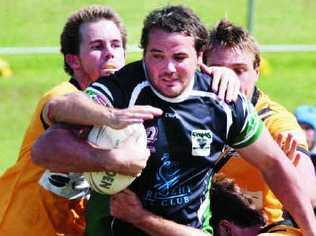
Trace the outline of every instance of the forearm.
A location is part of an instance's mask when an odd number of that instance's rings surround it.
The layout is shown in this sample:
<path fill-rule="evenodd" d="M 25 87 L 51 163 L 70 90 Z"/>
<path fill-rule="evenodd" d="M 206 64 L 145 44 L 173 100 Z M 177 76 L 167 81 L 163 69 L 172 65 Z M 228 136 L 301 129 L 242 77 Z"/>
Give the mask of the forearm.
<path fill-rule="evenodd" d="M 69 130 L 62 128 L 49 128 L 47 132 L 36 141 L 32 147 L 31 153 L 32 159 L 35 163 L 53 171 L 64 172 L 74 172 L 97 171 L 111 170 L 115 171 L 121 168 L 114 164 L 116 160 L 112 154 L 111 150 L 101 150 L 93 147 L 85 141 L 76 136 Z M 107 154 L 107 158 L 101 157 L 100 156 L 101 151 L 102 152 Z"/>
<path fill-rule="evenodd" d="M 302 152 L 300 152 L 300 158 L 296 166 L 297 169 L 304 180 L 304 187 L 307 192 L 312 200 L 312 203 L 313 207 L 316 207 L 316 181 L 315 170 L 312 162 L 309 156 L 308 156 Z"/>
<path fill-rule="evenodd" d="M 268 167 L 263 170 L 263 174 L 267 182 L 272 190 L 280 200 L 284 206 L 290 213 L 294 218 L 295 220 L 305 233 L 304 235 L 314 235 L 316 232 L 316 225 L 315 216 L 314 216 L 310 197 L 308 195 L 305 190 L 304 186 L 304 182 L 298 178 L 298 173 L 293 165 L 285 158 L 275 160 L 270 167 Z"/>
<path fill-rule="evenodd" d="M 302 229 L 306 236 L 316 234 L 316 223 L 310 198 L 302 186 L 304 186 L 303 177 L 299 178 L 299 174 L 294 166 L 280 148 L 273 140 L 265 128 L 264 131 L 257 141 L 247 147 L 237 150 L 242 156 L 260 170 L 265 178 L 266 181 L 272 190 Z"/>
<path fill-rule="evenodd" d="M 48 120 L 48 123 L 58 122 L 62 122 L 74 124 L 89 125 L 94 125 L 99 126 L 106 125 L 106 122 L 110 115 L 110 109 L 104 106 L 100 105 L 96 103 L 90 98 L 82 92 L 75 92 L 77 93 L 72 93 L 52 99 L 44 108 L 44 119 Z"/>
<path fill-rule="evenodd" d="M 206 233 L 201 230 L 191 227 L 179 224 L 175 222 L 168 220 L 165 219 L 159 216 L 153 214 L 147 211 L 146 211 L 141 215 L 143 215 L 142 220 L 135 224 L 133 225 L 141 229 L 147 233 L 148 234 L 154 236 L 193 236 L 191 235 L 200 236 L 206 236 L 211 235 Z"/>

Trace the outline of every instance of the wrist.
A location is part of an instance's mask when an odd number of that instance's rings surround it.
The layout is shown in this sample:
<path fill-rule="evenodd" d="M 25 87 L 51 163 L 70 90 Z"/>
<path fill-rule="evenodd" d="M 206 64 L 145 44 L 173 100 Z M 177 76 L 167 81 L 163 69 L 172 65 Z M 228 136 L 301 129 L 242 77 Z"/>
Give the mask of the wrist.
<path fill-rule="evenodd" d="M 105 107 L 102 109 L 103 113 L 102 125 L 111 127 L 111 122 L 113 119 L 113 108 L 107 107 Z"/>
<path fill-rule="evenodd" d="M 112 157 L 111 154 L 111 150 L 107 150 L 101 149 L 89 143 L 89 149 L 90 163 L 95 163 L 95 170 L 98 171 L 108 171 L 112 169 L 111 163 L 113 163 L 110 161 Z M 104 153 L 104 152 L 107 152 L 106 159 Z"/>
<path fill-rule="evenodd" d="M 137 217 L 133 217 L 133 221 L 131 223 L 136 227 L 143 229 L 145 229 L 149 227 L 153 224 L 154 221 L 158 220 L 160 217 L 143 208 L 136 211 L 138 211 L 138 215 Z"/>

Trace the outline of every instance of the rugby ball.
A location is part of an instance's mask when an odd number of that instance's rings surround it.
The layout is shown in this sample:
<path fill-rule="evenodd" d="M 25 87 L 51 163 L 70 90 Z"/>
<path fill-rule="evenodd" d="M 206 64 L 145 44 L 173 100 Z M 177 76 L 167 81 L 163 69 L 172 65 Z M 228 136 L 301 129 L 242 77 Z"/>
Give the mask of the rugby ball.
<path fill-rule="evenodd" d="M 139 148 L 145 149 L 147 145 L 147 140 L 145 128 L 142 124 L 133 124 L 121 129 L 114 129 L 105 126 L 101 127 L 93 127 L 88 136 L 88 142 L 100 148 L 104 149 L 108 149 L 119 148 L 128 138 L 129 140 L 127 141 L 133 143 Z M 85 172 L 84 175 L 89 183 L 92 189 L 97 192 L 103 194 L 107 194 L 111 195 L 121 191 L 131 184 L 136 177 L 123 175 L 117 173 L 112 171 L 103 171 L 101 172 Z"/>

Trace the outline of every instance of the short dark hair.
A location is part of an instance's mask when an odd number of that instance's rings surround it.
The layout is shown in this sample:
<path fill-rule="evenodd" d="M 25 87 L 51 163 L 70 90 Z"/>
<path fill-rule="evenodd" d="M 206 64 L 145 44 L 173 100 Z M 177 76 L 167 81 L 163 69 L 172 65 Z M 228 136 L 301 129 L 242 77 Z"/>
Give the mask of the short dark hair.
<path fill-rule="evenodd" d="M 251 198 L 241 192 L 240 188 L 236 185 L 233 179 L 228 178 L 221 174 L 216 174 L 213 178 L 210 194 L 212 214 L 211 223 L 214 229 L 215 235 L 218 235 L 218 230 L 219 224 L 221 220 L 226 220 L 231 222 L 241 227 L 264 226 L 266 223 L 265 219 L 260 211 L 256 209 L 253 202 Z"/>
<path fill-rule="evenodd" d="M 245 30 L 241 27 L 235 25 L 227 19 L 223 19 L 210 31 L 209 36 L 209 44 L 205 53 L 204 58 L 206 58 L 209 52 L 210 54 L 215 47 L 229 48 L 233 48 L 232 49 L 236 48 L 242 50 L 246 50 L 254 55 L 254 59 L 253 66 L 255 69 L 259 67 L 261 59 L 260 58 L 260 51 L 258 46 L 256 42 L 252 36 Z"/>
<path fill-rule="evenodd" d="M 141 37 L 141 47 L 145 50 L 148 45 L 149 33 L 154 29 L 160 29 L 166 32 L 171 32 L 169 33 L 177 32 L 186 34 L 186 35 L 194 37 L 195 43 L 195 48 L 197 52 L 204 51 L 207 45 L 208 39 L 208 34 L 207 30 L 200 20 L 198 16 L 194 14 L 192 10 L 183 6 L 179 5 L 177 6 L 169 6 L 152 11 L 145 19 Z"/>
<path fill-rule="evenodd" d="M 68 54 L 72 54 L 77 55 L 79 54 L 80 44 L 81 42 L 80 27 L 82 24 L 90 22 L 96 22 L 103 19 L 112 21 L 118 28 L 121 34 L 123 46 L 124 50 L 126 47 L 127 37 L 127 33 L 124 25 L 123 24 L 121 19 L 117 13 L 111 8 L 106 6 L 98 5 L 93 5 L 81 9 L 73 13 L 67 20 L 64 26 L 61 36 L 60 35 L 61 52 L 64 56 Z M 68 74 L 73 75 L 73 71 L 67 63 L 64 57 L 64 69 Z"/>

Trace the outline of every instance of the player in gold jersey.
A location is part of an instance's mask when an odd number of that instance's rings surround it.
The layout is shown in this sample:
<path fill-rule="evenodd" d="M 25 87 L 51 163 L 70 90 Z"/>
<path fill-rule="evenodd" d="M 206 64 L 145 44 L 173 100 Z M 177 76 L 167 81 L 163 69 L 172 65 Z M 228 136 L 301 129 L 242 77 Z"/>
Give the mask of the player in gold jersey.
<path fill-rule="evenodd" d="M 31 148 L 36 139 L 48 128 L 49 122 L 43 110 L 46 105 L 51 99 L 64 94 L 84 89 L 92 82 L 101 76 L 105 76 L 122 67 L 125 63 L 126 32 L 117 14 L 110 8 L 103 6 L 90 6 L 82 9 L 70 16 L 65 25 L 61 37 L 61 51 L 64 57 L 65 70 L 71 77 L 70 81 L 61 83 L 49 91 L 40 99 L 24 137 L 17 162 L 6 171 L 0 178 L 0 235 L 12 236 L 21 235 L 44 236 L 67 235 L 74 235 L 79 236 L 84 234 L 85 221 L 84 216 L 84 197 L 88 190 L 81 176 L 77 174 L 70 174 L 54 173 L 47 171 L 43 168 L 34 164 L 31 159 Z"/>
<path fill-rule="evenodd" d="M 205 54 L 205 59 L 208 65 L 215 66 L 225 66 L 234 70 L 239 78 L 241 85 L 241 91 L 250 99 L 258 114 L 264 122 L 271 134 L 275 139 L 280 135 L 285 138 L 290 134 L 295 140 L 289 145 L 297 145 L 297 152 L 300 157 L 295 163 L 298 170 L 307 179 L 306 186 L 312 199 L 316 199 L 313 184 L 315 177 L 312 164 L 308 156 L 306 141 L 305 137 L 294 116 L 279 104 L 273 101 L 255 86 L 259 76 L 260 56 L 258 46 L 252 37 L 243 29 L 234 25 L 226 20 L 222 20 L 210 33 L 210 41 L 209 46 Z M 263 180 L 263 178 L 255 168 L 241 159 L 234 151 L 229 152 L 230 157 L 231 156 L 229 160 L 220 171 L 226 175 L 234 179 L 243 190 L 252 196 L 258 209 L 262 209 L 266 215 L 269 223 L 282 220 L 282 206 Z"/>

